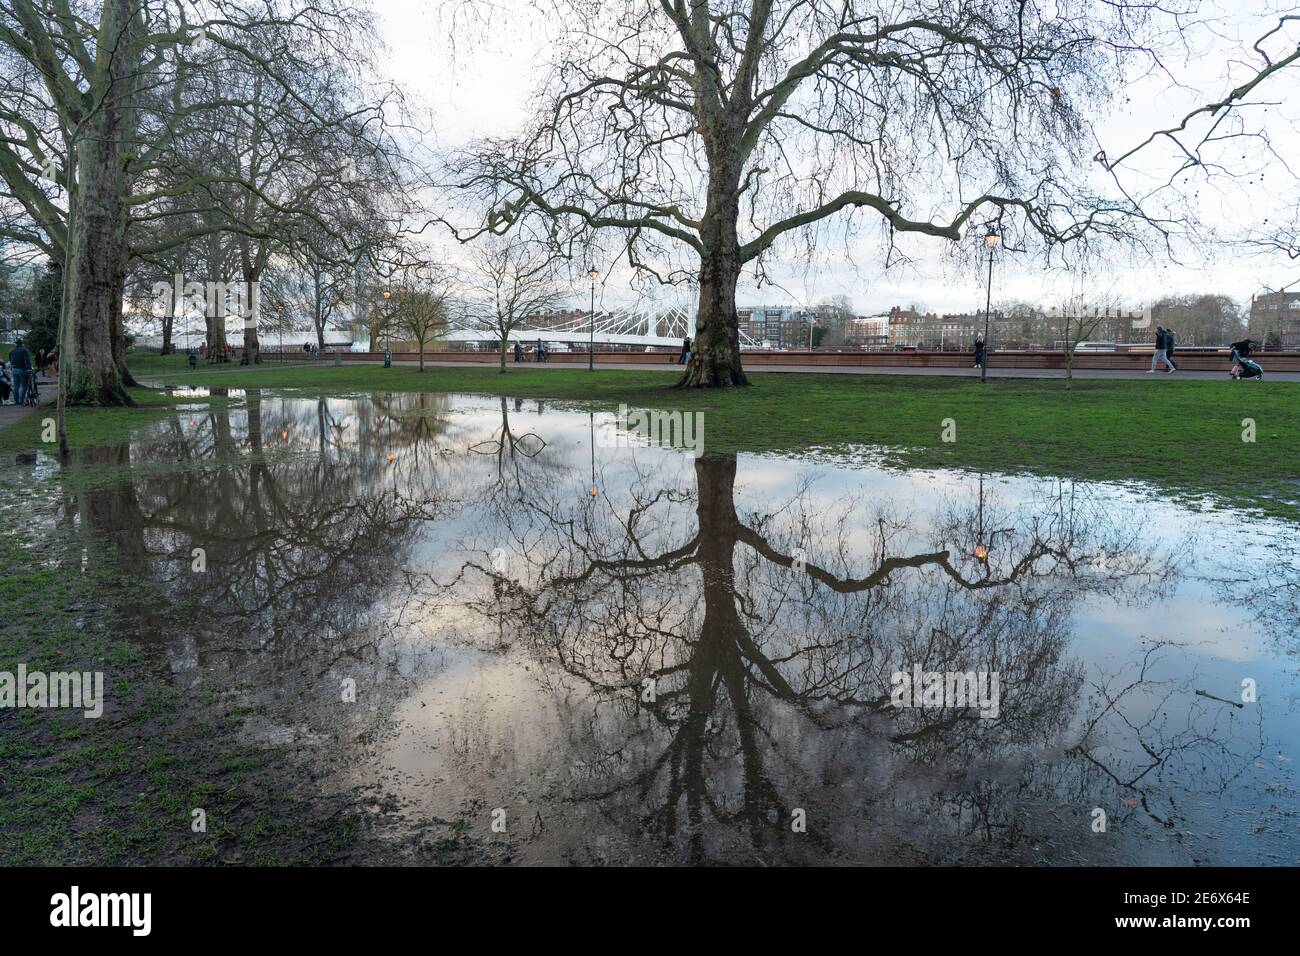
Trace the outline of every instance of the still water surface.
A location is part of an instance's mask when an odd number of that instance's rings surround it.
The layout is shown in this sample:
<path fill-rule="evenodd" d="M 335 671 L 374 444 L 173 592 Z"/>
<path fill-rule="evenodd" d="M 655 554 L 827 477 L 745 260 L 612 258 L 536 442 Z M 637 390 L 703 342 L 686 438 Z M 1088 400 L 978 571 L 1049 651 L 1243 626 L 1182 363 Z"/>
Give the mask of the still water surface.
<path fill-rule="evenodd" d="M 142 428 L 131 443 L 84 452 L 74 466 L 84 479 L 59 516 L 114 544 L 121 568 L 206 611 L 183 629 L 140 607 L 136 634 L 183 689 L 221 688 L 257 710 L 243 731 L 256 743 L 291 745 L 330 792 L 376 783 L 395 794 L 414 840 L 423 822 L 460 820 L 521 862 L 686 862 L 1300 864 L 1300 818 L 1293 760 L 1299 738 L 1300 552 L 1294 525 L 1185 509 L 1142 490 L 1060 480 L 880 468 L 874 454 L 823 459 L 703 455 L 608 440 L 613 418 L 520 400 L 410 394 L 321 399 L 248 390 L 220 408 L 199 391 L 173 418 Z M 996 713 L 945 701 L 896 707 L 896 672 L 997 675 Z M 207 572 L 191 571 L 193 548 L 205 549 Z"/>

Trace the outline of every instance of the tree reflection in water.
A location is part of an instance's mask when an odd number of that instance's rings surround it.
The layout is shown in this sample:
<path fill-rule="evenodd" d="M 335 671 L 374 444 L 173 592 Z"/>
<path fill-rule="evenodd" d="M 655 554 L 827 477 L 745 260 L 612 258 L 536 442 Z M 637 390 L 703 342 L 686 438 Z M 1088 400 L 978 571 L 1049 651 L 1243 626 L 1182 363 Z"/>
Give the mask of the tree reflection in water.
<path fill-rule="evenodd" d="M 949 502 L 925 534 L 886 510 L 855 526 L 847 508 L 823 514 L 802 489 L 780 509 L 740 518 L 735 505 L 736 458 L 707 456 L 696 460 L 694 495 L 646 471 L 632 481 L 627 502 L 576 501 L 569 486 L 535 483 L 523 507 L 496 509 L 475 550 L 484 555 L 511 547 L 510 569 L 475 557 L 447 582 L 431 576 L 413 589 L 412 601 L 463 602 L 493 622 L 493 635 L 513 634 L 553 689 L 578 681 L 588 695 L 557 694 L 572 772 L 551 797 L 591 807 L 621 832 L 625 849 L 652 833 L 667 854 L 701 859 L 964 858 L 971 853 L 1026 859 L 1037 853 L 1105 856 L 1100 840 L 1088 845 L 1090 809 L 1103 804 L 1117 821 L 1138 811 L 1169 824 L 1168 783 L 1159 769 L 1177 764 L 1179 785 L 1222 787 L 1255 751 L 1234 738 L 1235 729 L 1209 726 L 1195 704 L 1174 723 L 1133 717 L 1169 693 L 1144 672 L 1125 688 L 1092 674 L 1086 700 L 1084 667 L 1067 656 L 1072 610 L 1085 594 L 1143 604 L 1167 588 L 1176 573 L 1171 561 L 1142 546 L 1142 524 L 1117 518 L 1079 489 L 1060 484 L 1014 514 L 998 510 L 981 488 L 975 503 Z M 994 671 L 1001 675 L 1002 708 L 996 720 L 966 708 L 896 709 L 889 701 L 890 674 L 915 666 L 927 671 Z M 808 815 L 806 834 L 791 827 L 799 809 Z"/>
<path fill-rule="evenodd" d="M 487 807 L 513 793 L 540 822 L 550 857 L 623 860 L 1104 861 L 1144 858 L 1130 835 L 1181 831 L 1181 796 L 1227 788 L 1262 745 L 1254 717 L 1203 705 L 1187 679 L 1158 664 L 1179 649 L 1150 644 L 1104 670 L 1083 664 L 1071 646 L 1078 607 L 1087 600 L 1142 607 L 1178 583 L 1172 549 L 1146 544 L 1143 524 L 1084 486 L 1036 481 L 1032 498 L 1003 505 L 981 480 L 965 482 L 938 507 L 902 511 L 896 499 L 828 502 L 807 483 L 787 490 L 780 502 L 738 507 L 737 458 L 627 449 L 599 473 L 599 495 L 587 494 L 589 447 L 566 444 L 563 415 L 540 413 L 523 430 L 510 422 L 521 402 L 456 415 L 442 396 L 374 396 L 372 400 L 266 398 L 250 390 L 239 407 L 183 414 L 156 429 L 148 445 L 90 450 L 75 467 L 104 479 L 71 482 L 63 513 L 85 533 L 114 543 L 118 569 L 157 582 L 166 603 L 138 610 L 142 633 L 161 642 L 178 680 L 223 682 L 268 711 L 268 724 L 333 745 L 316 753 L 324 775 L 438 777 Z M 483 702 L 450 702 L 442 727 L 473 726 L 454 747 L 396 753 L 392 740 L 420 733 L 397 708 L 424 707 L 423 690 L 466 653 L 499 663 L 530 696 L 510 715 L 484 717 Z M 1002 704 L 995 720 L 968 708 L 893 708 L 888 697 L 892 672 L 998 672 Z M 491 755 L 530 730 L 551 735 L 536 750 L 502 762 Z M 357 679 L 366 706 L 339 707 L 337 681 Z M 1094 836 L 1089 826 L 1097 806 L 1129 843 Z M 189 571 L 193 547 L 206 549 L 207 573 Z M 766 465 L 755 459 L 741 474 L 761 483 Z M 806 833 L 792 828 L 797 810 L 806 813 Z"/>

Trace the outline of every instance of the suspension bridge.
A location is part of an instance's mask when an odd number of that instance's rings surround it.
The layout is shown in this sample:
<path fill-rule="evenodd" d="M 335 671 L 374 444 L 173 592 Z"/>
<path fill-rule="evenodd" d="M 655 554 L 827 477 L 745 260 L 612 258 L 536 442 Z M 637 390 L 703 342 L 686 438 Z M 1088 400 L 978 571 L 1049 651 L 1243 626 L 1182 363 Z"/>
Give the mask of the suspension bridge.
<path fill-rule="evenodd" d="M 677 348 L 685 337 L 694 335 L 694 316 L 680 306 L 658 310 L 625 310 L 597 311 L 593 317 L 590 313 L 569 314 L 565 317 L 542 316 L 523 321 L 508 333 L 508 341 L 534 345 L 539 338 L 553 349 L 558 345 L 585 349 L 589 340 L 597 346 L 608 346 Z M 487 349 L 499 345 L 501 337 L 490 323 L 473 319 L 452 317 L 445 338 L 447 342 L 476 343 Z M 742 329 L 740 339 L 742 348 L 757 348 L 757 344 Z"/>

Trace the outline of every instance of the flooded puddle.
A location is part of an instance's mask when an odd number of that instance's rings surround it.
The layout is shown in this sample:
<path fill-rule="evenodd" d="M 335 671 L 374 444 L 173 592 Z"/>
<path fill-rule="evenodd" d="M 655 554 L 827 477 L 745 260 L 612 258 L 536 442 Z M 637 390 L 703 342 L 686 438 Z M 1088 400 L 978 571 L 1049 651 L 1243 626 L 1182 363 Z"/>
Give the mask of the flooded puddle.
<path fill-rule="evenodd" d="M 287 744 L 316 768 L 323 793 L 376 783 L 395 796 L 413 840 L 425 821 L 456 821 L 506 848 L 513 862 L 1274 864 L 1300 864 L 1300 820 L 1293 759 L 1299 734 L 1300 548 L 1293 525 L 1183 509 L 1152 493 L 1061 480 L 915 471 L 750 455 L 702 456 L 617 439 L 611 415 L 552 409 L 545 402 L 410 394 L 322 399 L 246 391 L 219 408 L 197 400 L 126 444 L 82 453 L 53 519 L 113 542 L 119 569 L 153 582 L 173 601 L 203 609 L 181 628 L 158 608 L 136 608 L 136 638 L 184 691 L 233 693 L 250 708 L 241 734 L 260 745 Z"/>

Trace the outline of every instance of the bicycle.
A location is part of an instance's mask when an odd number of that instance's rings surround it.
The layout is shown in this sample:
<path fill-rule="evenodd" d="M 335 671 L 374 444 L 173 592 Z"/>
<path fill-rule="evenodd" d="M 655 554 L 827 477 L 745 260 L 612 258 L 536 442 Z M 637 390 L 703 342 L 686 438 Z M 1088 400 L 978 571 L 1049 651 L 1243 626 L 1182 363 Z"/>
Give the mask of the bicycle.
<path fill-rule="evenodd" d="M 35 407 L 39 405 L 39 399 L 40 399 L 35 372 L 31 370 L 27 370 L 27 387 L 24 405 L 31 407 Z"/>

